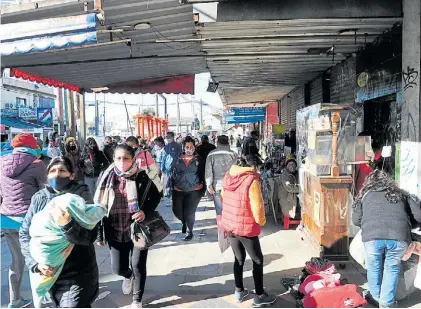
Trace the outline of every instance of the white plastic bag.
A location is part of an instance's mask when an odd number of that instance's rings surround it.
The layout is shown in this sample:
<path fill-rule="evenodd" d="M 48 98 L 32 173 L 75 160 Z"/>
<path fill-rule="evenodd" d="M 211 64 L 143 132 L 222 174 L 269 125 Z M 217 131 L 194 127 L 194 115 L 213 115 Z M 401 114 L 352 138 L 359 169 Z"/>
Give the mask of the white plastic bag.
<path fill-rule="evenodd" d="M 366 266 L 366 261 L 364 245 L 362 241 L 362 234 L 361 229 L 355 236 L 350 245 L 349 250 L 350 255 L 354 258 L 355 261 L 359 264 L 365 269 L 367 269 Z"/>
<path fill-rule="evenodd" d="M 221 253 L 222 253 L 227 250 L 230 246 L 231 245 L 230 242 L 228 234 L 223 227 L 222 224 L 221 219 L 222 221 L 222 217 L 221 215 L 217 215 L 216 217 L 218 234 L 218 241 Z"/>

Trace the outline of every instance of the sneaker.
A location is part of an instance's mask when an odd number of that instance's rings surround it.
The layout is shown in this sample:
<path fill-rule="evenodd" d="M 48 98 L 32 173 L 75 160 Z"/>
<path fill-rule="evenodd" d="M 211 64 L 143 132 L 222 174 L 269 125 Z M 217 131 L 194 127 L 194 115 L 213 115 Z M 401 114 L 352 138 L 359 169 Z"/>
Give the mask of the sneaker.
<path fill-rule="evenodd" d="M 131 307 L 132 308 L 143 308 L 142 303 L 143 302 L 134 302 L 136 301 L 132 302 Z"/>
<path fill-rule="evenodd" d="M 132 291 L 133 281 L 133 277 L 129 278 L 130 279 L 125 278 L 123 279 L 122 290 L 123 294 L 127 295 L 131 293 Z"/>
<path fill-rule="evenodd" d="M 235 291 L 234 295 L 237 302 L 241 302 L 249 295 L 249 291 L 247 289 L 243 289 L 243 291 Z"/>
<path fill-rule="evenodd" d="M 9 303 L 8 308 L 24 308 L 28 306 L 32 303 L 32 299 L 27 299 L 21 298 L 19 301 L 14 304 L 12 303 L 14 302 Z"/>
<path fill-rule="evenodd" d="M 261 307 L 267 305 L 273 304 L 276 301 L 277 297 L 276 295 L 272 294 L 267 294 L 265 291 L 263 294 L 259 296 L 257 295 L 254 296 L 253 305 L 256 307 Z"/>
<path fill-rule="evenodd" d="M 303 231 L 304 229 L 304 225 L 302 221 L 301 221 L 299 225 L 297 226 L 296 231 Z"/>
<path fill-rule="evenodd" d="M 375 307 L 375 308 L 379 308 L 379 303 L 377 298 L 373 297 L 369 291 L 364 291 L 363 294 L 363 296 L 367 302 L 369 304 Z"/>
<path fill-rule="evenodd" d="M 193 233 L 189 232 L 185 237 L 183 240 L 186 241 L 191 241 L 193 238 Z"/>

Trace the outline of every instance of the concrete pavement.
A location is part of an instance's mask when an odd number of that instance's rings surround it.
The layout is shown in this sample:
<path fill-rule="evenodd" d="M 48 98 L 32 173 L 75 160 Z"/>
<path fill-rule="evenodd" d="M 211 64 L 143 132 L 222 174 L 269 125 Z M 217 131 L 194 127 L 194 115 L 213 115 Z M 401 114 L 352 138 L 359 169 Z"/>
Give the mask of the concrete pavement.
<path fill-rule="evenodd" d="M 213 203 L 209 202 L 201 202 L 197 211 L 196 222 L 193 241 L 187 243 L 182 240 L 181 225 L 172 213 L 171 208 L 161 204 L 159 210 L 172 229 L 172 233 L 162 242 L 150 249 L 148 260 L 148 275 L 143 303 L 145 307 L 179 307 L 222 308 L 252 307 L 252 293 L 245 302 L 239 304 L 233 299 L 234 284 L 232 271 L 234 258 L 230 249 L 221 254 L 218 247 L 215 214 Z M 275 226 L 272 218 L 268 216 L 268 222 L 261 237 L 261 243 L 264 256 L 265 287 L 267 291 L 281 295 L 273 307 L 295 307 L 295 301 L 280 284 L 280 278 L 285 277 L 293 277 L 299 275 L 305 262 L 311 258 L 311 253 L 306 243 L 301 239 L 302 235 L 294 230 L 282 231 L 279 226 Z M 106 248 L 97 248 L 97 258 L 100 271 L 100 295 L 92 307 L 111 308 L 128 306 L 131 302 L 131 297 L 121 293 L 122 278 L 112 274 L 109 253 Z M 1 307 L 6 307 L 8 303 L 8 293 L 7 270 L 10 263 L 10 254 L 6 243 L 3 237 L 1 245 L 2 251 L 1 272 Z M 343 278 L 347 278 L 350 283 L 366 285 L 366 279 L 353 264 L 348 263 L 346 268 L 340 271 Z M 247 258 L 244 275 L 245 286 L 250 290 L 254 289 L 252 277 L 252 262 Z M 414 293 L 402 306 L 418 306 L 421 301 L 421 293 Z M 24 297 L 30 297 L 30 291 L 27 271 L 23 281 L 23 293 Z"/>

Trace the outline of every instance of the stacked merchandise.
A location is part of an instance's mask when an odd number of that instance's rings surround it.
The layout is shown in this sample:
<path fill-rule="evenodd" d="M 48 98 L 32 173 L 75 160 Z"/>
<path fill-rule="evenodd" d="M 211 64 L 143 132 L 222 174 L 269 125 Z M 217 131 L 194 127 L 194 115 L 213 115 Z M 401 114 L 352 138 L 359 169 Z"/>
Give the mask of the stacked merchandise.
<path fill-rule="evenodd" d="M 281 283 L 285 286 L 296 299 L 296 306 L 300 308 L 356 308 L 367 304 L 366 300 L 358 293 L 356 284 L 348 284 L 347 280 L 340 280 L 341 275 L 337 273 L 335 265 L 328 260 L 317 258 L 313 258 L 309 261 L 307 261 L 300 277 L 296 279 L 285 278 L 281 279 Z"/>

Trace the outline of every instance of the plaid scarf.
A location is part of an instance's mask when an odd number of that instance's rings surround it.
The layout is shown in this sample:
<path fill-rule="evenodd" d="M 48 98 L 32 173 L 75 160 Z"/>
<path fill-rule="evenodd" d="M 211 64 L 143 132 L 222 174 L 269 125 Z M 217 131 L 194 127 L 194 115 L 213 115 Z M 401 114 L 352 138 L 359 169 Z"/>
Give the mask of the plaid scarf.
<path fill-rule="evenodd" d="M 105 206 L 108 210 L 108 215 L 114 202 L 115 195 L 114 190 L 114 182 L 116 176 L 125 178 L 126 182 L 126 189 L 128 204 L 128 209 L 129 213 L 134 213 L 140 210 L 138 202 L 137 189 L 136 181 L 132 179 L 131 180 L 132 176 L 136 175 L 139 170 L 137 164 L 134 162 L 132 166 L 125 172 L 118 170 L 115 166 L 115 164 L 111 164 L 103 174 L 98 185 L 94 198 L 95 203 L 98 203 Z"/>

